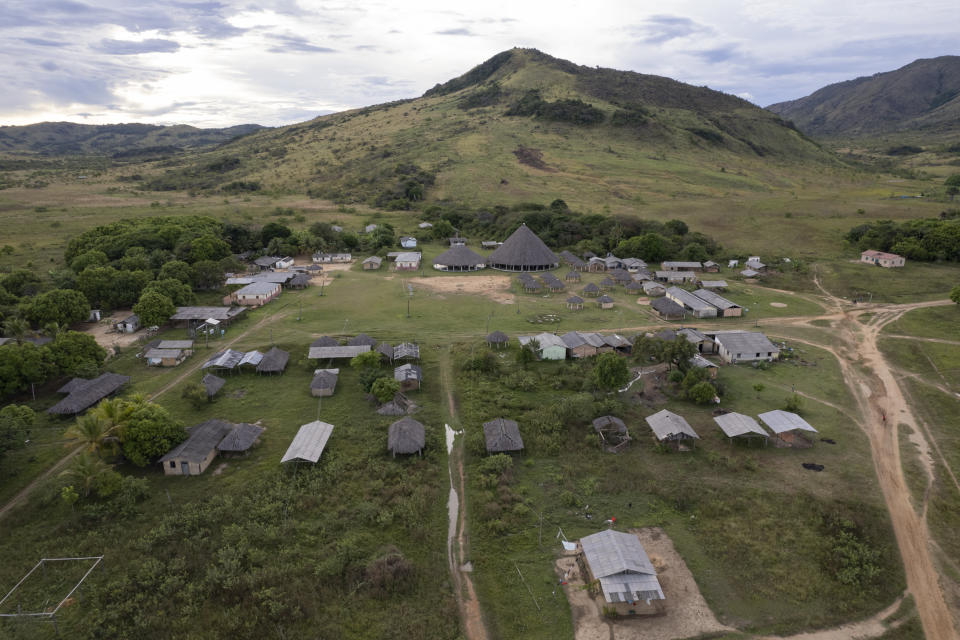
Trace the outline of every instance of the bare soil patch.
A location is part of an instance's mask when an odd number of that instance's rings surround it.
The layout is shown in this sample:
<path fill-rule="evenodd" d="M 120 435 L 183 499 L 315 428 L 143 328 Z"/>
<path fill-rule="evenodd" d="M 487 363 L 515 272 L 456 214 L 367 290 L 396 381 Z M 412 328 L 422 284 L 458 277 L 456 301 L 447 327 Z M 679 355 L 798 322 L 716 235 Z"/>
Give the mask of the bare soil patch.
<path fill-rule="evenodd" d="M 589 595 L 573 555 L 564 556 L 555 563 L 558 576 L 568 575 L 565 589 L 572 611 L 576 640 L 674 640 L 714 632 L 734 631 L 734 629 L 720 624 L 704 600 L 692 575 L 665 532 L 659 527 L 628 530 L 637 535 L 656 569 L 665 597 L 663 615 L 610 618 L 603 617 L 603 597 Z"/>
<path fill-rule="evenodd" d="M 525 147 L 520 145 L 513 152 L 519 162 L 526 165 L 545 171 L 555 172 L 556 170 L 548 166 L 543 160 L 543 153 L 538 149 Z"/>
<path fill-rule="evenodd" d="M 82 332 L 92 336 L 100 346 L 109 349 L 114 346 L 125 347 L 137 343 L 140 337 L 144 335 L 143 330 L 132 334 L 115 332 L 112 324 L 127 317 L 133 312 L 130 310 L 118 310 L 108 316 L 104 315 L 98 323 L 84 323 Z"/>
<path fill-rule="evenodd" d="M 786 308 L 788 305 L 786 303 L 778 302 L 771 302 L 770 305 L 771 307 L 780 308 Z"/>
<path fill-rule="evenodd" d="M 510 281 L 509 276 L 495 275 L 482 275 L 480 276 L 447 276 L 411 278 L 408 282 L 415 286 L 439 293 L 466 294 L 477 294 L 485 296 L 500 304 L 513 304 L 516 297 L 509 291 Z"/>

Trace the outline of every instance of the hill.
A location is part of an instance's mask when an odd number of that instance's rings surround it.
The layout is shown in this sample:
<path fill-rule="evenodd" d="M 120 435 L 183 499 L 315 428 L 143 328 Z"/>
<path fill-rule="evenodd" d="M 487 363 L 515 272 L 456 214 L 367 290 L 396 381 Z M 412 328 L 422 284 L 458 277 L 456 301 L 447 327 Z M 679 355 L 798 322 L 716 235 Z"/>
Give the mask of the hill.
<path fill-rule="evenodd" d="M 937 58 L 917 60 L 897 70 L 829 85 L 804 98 L 770 105 L 767 109 L 793 122 L 804 132 L 814 137 L 841 137 L 848 138 L 907 132 L 922 133 L 938 136 L 960 135 L 960 56 L 942 56 Z"/>
<path fill-rule="evenodd" d="M 23 126 L 0 126 L 0 153 L 13 155 L 64 156 L 91 155 L 112 157 L 118 159 L 131 159 L 178 153 L 188 149 L 195 149 L 220 144 L 264 128 L 255 124 L 238 125 L 233 127 L 203 129 L 185 125 L 165 126 L 133 123 L 127 124 L 89 125 L 66 122 L 46 122 Z"/>
<path fill-rule="evenodd" d="M 514 49 L 498 54 L 460 77 L 435 86 L 421 97 L 321 117 L 305 123 L 259 132 L 212 151 L 183 157 L 177 167 L 166 161 L 164 171 L 144 176 L 146 189 L 238 192 L 260 190 L 276 193 L 305 193 L 342 202 L 363 202 L 385 208 L 405 208 L 420 199 L 500 204 L 559 197 L 573 204 L 594 207 L 634 207 L 650 198 L 670 198 L 679 193 L 708 196 L 791 187 L 809 167 L 841 167 L 833 157 L 775 115 L 731 95 L 661 77 L 630 72 L 580 66 L 530 49 Z"/>

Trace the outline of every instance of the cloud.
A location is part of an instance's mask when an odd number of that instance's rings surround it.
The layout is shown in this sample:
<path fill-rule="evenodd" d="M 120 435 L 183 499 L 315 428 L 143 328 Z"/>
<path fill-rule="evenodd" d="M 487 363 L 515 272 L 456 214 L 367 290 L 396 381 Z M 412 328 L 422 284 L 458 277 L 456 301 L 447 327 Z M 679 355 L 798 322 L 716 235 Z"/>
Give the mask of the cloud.
<path fill-rule="evenodd" d="M 731 43 L 704 50 L 690 51 L 689 53 L 709 63 L 719 63 L 729 61 L 738 55 L 739 51 L 739 45 L 735 43 Z"/>
<path fill-rule="evenodd" d="M 159 39 L 149 39 L 141 41 L 120 40 L 112 39 L 103 39 L 96 45 L 92 46 L 93 50 L 113 55 L 135 55 L 149 53 L 169 53 L 176 52 L 180 47 L 179 43 L 171 40 Z"/>
<path fill-rule="evenodd" d="M 434 33 L 438 35 L 459 36 L 474 36 L 478 35 L 472 32 L 467 28 L 450 28 L 444 30 L 434 31 Z"/>
<path fill-rule="evenodd" d="M 700 24 L 687 17 L 666 15 L 656 15 L 648 18 L 638 25 L 628 27 L 628 31 L 635 37 L 647 44 L 662 44 L 671 40 L 688 37 L 693 35 L 714 33 L 711 28 Z"/>
<path fill-rule="evenodd" d="M 45 47 L 64 47 L 68 45 L 68 43 L 64 41 L 53 40 L 41 38 L 25 37 L 20 39 L 20 41 L 31 45 Z"/>
<path fill-rule="evenodd" d="M 305 38 L 298 36 L 271 34 L 267 37 L 278 43 L 267 50 L 276 53 L 300 52 L 319 53 L 335 53 L 335 49 L 314 45 Z"/>

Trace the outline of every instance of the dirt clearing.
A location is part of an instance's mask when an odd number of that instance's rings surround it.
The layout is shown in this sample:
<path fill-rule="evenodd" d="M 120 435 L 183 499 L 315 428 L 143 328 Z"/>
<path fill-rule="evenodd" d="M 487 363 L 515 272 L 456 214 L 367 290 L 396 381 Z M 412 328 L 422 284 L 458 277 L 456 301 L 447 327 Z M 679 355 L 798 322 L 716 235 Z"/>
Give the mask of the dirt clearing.
<path fill-rule="evenodd" d="M 564 556 L 555 563 L 559 577 L 569 572 L 568 584 L 564 588 L 571 606 L 576 640 L 673 640 L 709 633 L 735 630 L 719 623 L 700 593 L 691 573 L 669 538 L 661 528 L 630 529 L 640 540 L 657 571 L 657 576 L 665 596 L 665 615 L 623 617 L 615 619 L 603 617 L 603 595 L 592 596 L 583 588 L 584 581 L 578 570 L 575 555 Z"/>
<path fill-rule="evenodd" d="M 414 286 L 439 293 L 468 294 L 477 294 L 485 296 L 500 304 L 513 304 L 516 298 L 509 290 L 511 279 L 507 276 L 495 275 L 483 276 L 454 276 L 420 277 L 412 278 L 407 281 Z"/>
<path fill-rule="evenodd" d="M 113 324 L 126 318 L 132 314 L 132 310 L 118 310 L 109 315 L 103 315 L 100 321 L 96 323 L 85 323 L 82 332 L 92 336 L 100 346 L 109 349 L 115 346 L 125 347 L 135 343 L 146 333 L 142 330 L 134 333 L 120 333 L 113 330 Z"/>
<path fill-rule="evenodd" d="M 786 303 L 778 302 L 773 302 L 769 303 L 771 307 L 780 308 L 786 308 L 788 305 Z"/>

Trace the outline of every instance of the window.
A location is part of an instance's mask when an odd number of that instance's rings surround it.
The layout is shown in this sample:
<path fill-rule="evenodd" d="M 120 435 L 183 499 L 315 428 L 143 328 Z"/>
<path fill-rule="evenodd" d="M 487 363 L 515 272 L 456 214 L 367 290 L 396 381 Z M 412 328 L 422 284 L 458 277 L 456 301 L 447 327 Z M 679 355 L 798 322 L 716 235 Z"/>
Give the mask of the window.
<path fill-rule="evenodd" d="M 174 460 L 173 462 L 172 459 L 169 463 L 170 468 L 176 468 L 176 464 Z"/>
<path fill-rule="evenodd" d="M 760 357 L 760 353 L 756 353 L 756 356 L 754 356 L 758 358 Z"/>

